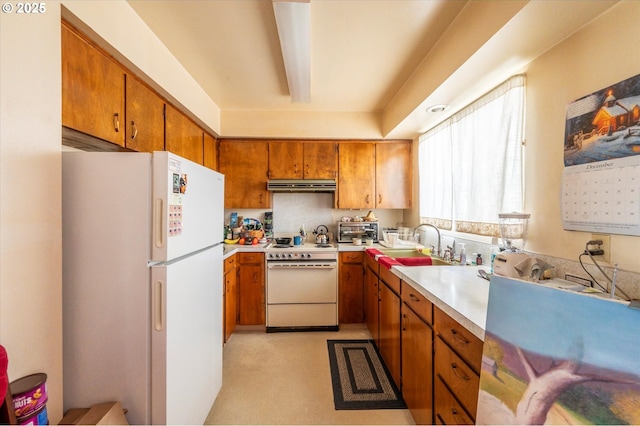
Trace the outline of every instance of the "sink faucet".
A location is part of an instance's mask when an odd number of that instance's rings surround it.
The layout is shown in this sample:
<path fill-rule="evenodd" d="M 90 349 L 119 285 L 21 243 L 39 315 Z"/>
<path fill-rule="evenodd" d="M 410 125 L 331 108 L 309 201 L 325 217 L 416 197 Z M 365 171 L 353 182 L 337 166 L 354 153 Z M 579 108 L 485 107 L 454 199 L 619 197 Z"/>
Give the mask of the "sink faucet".
<path fill-rule="evenodd" d="M 439 257 L 442 255 L 441 250 L 441 237 L 439 229 L 436 226 L 429 223 L 422 223 L 415 227 L 413 232 L 414 238 L 419 228 L 426 226 L 428 227 L 432 227 L 437 233 L 438 238 L 436 255 Z"/>

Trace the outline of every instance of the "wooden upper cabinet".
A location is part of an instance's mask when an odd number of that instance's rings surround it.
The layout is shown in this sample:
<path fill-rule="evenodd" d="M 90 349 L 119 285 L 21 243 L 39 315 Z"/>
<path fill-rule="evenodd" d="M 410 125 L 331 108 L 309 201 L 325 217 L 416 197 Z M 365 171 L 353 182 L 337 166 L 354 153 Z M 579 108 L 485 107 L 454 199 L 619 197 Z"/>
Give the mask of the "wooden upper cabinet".
<path fill-rule="evenodd" d="M 339 170 L 338 193 L 338 208 L 342 209 L 349 208 L 374 208 L 375 204 L 375 186 L 376 178 L 375 143 L 368 143 L 355 142 L 351 143 L 339 143 Z"/>
<path fill-rule="evenodd" d="M 126 136 L 125 146 L 130 149 L 137 151 L 143 152 L 164 151 L 164 111 L 165 105 L 164 100 L 144 84 L 132 75 L 128 74 L 126 78 L 126 128 L 125 132 Z"/>
<path fill-rule="evenodd" d="M 218 170 L 217 145 L 216 139 L 205 131 L 204 136 L 204 166 L 214 170 Z"/>
<path fill-rule="evenodd" d="M 376 152 L 375 156 L 376 168 L 376 193 L 375 208 L 410 208 L 412 205 L 412 147 L 411 142 L 396 142 L 390 143 L 384 142 L 376 144 Z"/>
<path fill-rule="evenodd" d="M 303 143 L 298 141 L 269 141 L 268 146 L 269 168 L 268 175 L 270 179 L 303 179 Z"/>
<path fill-rule="evenodd" d="M 77 33 L 64 22 L 61 33 L 62 77 L 62 125 L 116 144 L 125 147 L 125 70 L 104 54 L 90 45 Z"/>
<path fill-rule="evenodd" d="M 166 150 L 190 160 L 199 164 L 204 164 L 203 135 L 204 133 L 202 129 L 181 112 L 170 105 L 166 105 L 166 122 L 165 145 Z"/>
<path fill-rule="evenodd" d="M 304 146 L 303 150 L 304 156 L 304 166 L 303 175 L 304 179 L 336 179 L 338 175 L 338 151 L 336 142 L 304 142 Z"/>
<path fill-rule="evenodd" d="M 225 175 L 225 208 L 271 208 L 270 195 L 266 188 L 269 165 L 268 141 L 242 140 L 219 140 L 219 172 Z"/>

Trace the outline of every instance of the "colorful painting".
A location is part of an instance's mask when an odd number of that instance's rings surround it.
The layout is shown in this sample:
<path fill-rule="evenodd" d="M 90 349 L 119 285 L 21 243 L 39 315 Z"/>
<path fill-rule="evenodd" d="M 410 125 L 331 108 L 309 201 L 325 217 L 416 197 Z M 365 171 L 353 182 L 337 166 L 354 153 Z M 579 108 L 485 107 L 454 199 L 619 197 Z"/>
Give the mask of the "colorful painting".
<path fill-rule="evenodd" d="M 570 166 L 625 157 L 640 154 L 640 74 L 572 102 L 567 107 L 564 147 L 564 160 L 565 166 Z"/>
<path fill-rule="evenodd" d="M 640 424 L 640 310 L 629 308 L 629 303 L 559 289 L 493 275 L 491 280 L 476 424 Z"/>

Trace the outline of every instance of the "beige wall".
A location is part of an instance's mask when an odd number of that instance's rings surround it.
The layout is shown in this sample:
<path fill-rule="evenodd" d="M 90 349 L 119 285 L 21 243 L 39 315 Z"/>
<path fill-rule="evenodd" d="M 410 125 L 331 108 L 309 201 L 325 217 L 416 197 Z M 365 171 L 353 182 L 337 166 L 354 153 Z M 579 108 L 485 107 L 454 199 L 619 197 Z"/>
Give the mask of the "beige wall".
<path fill-rule="evenodd" d="M 640 73 L 640 34 L 638 20 L 640 16 L 640 1 L 625 1 L 614 7 L 583 29 L 564 41 L 530 64 L 527 71 L 526 138 L 526 162 L 525 211 L 531 213 L 529 236 L 527 244 L 528 250 L 556 257 L 575 260 L 583 252 L 586 242 L 591 239 L 591 233 L 563 230 L 561 219 L 561 179 L 563 168 L 563 147 L 566 105 L 583 96 Z M 611 235 L 611 260 L 624 270 L 639 272 L 640 237 Z"/>
<path fill-rule="evenodd" d="M 527 244 L 527 251 L 577 261 L 591 237 L 591 233 L 563 230 L 561 219 L 561 179 L 563 168 L 563 147 L 566 105 L 583 96 L 640 73 L 640 55 L 634 54 L 640 44 L 640 33 L 637 21 L 640 16 L 640 1 L 626 1 L 617 5 L 576 33 L 533 61 L 521 71 L 527 74 L 525 173 L 525 211 L 531 214 Z M 611 267 L 616 262 L 619 268 L 631 272 L 640 272 L 640 265 L 637 260 L 640 249 L 640 237 L 611 235 Z M 405 212 L 405 223 L 419 224 L 418 202 L 414 209 Z M 418 200 L 419 183 L 417 158 L 414 158 L 414 200 Z M 418 154 L 418 144 L 417 139 L 413 151 Z"/>
<path fill-rule="evenodd" d="M 566 105 L 579 98 L 640 73 L 640 55 L 636 54 L 640 45 L 640 32 L 637 27 L 640 14 L 640 1 L 625 1 L 612 8 L 581 30 L 561 42 L 526 66 L 522 71 L 527 74 L 525 173 L 525 211 L 531 214 L 526 250 L 549 256 L 577 261 L 591 237 L 591 233 L 563 230 L 561 219 L 561 179 L 563 168 L 563 148 Z M 620 269 L 632 272 L 640 272 L 640 265 L 637 261 L 640 250 L 640 237 L 611 235 L 611 266 L 616 262 Z M 414 209 L 405 211 L 404 222 L 414 225 L 419 223 L 418 202 Z M 417 158 L 414 158 L 414 200 L 418 200 L 419 187 Z M 418 141 L 414 140 L 414 153 L 418 154 Z"/>
<path fill-rule="evenodd" d="M 61 209 L 61 172 L 60 37 L 59 4 L 46 1 L 47 12 L 41 15 L 0 14 L 0 183 L 1 205 L 0 230 L 0 342 L 7 350 L 9 357 L 9 379 L 14 380 L 33 373 L 43 372 L 48 375 L 49 400 L 47 404 L 50 422 L 57 423 L 62 417 L 62 398 Z"/>

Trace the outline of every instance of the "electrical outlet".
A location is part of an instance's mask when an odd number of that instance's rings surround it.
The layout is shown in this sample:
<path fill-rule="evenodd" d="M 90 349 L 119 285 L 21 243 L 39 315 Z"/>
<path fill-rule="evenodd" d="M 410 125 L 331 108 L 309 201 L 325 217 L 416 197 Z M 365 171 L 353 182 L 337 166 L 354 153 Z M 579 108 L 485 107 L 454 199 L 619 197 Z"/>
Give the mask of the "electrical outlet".
<path fill-rule="evenodd" d="M 599 259 L 601 259 L 605 262 L 609 263 L 611 255 L 610 235 L 606 234 L 591 234 L 591 240 L 602 240 L 603 244 L 599 247 L 605 252 L 601 255 L 593 256 Z"/>

